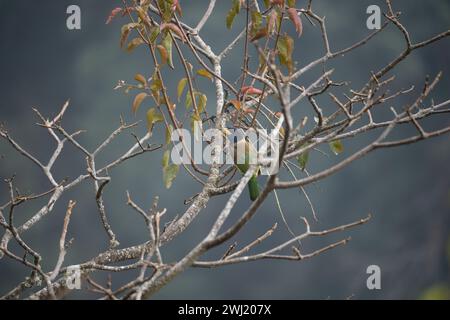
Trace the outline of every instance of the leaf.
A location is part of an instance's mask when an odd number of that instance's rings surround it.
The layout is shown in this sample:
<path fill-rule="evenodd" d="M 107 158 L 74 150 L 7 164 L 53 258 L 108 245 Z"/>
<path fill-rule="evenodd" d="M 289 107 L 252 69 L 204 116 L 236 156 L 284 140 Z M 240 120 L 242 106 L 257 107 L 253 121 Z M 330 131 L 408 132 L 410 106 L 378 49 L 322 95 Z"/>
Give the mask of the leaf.
<path fill-rule="evenodd" d="M 140 74 L 136 74 L 134 79 L 139 82 L 143 85 L 145 86 L 147 85 L 147 81 L 145 77 L 144 76 Z"/>
<path fill-rule="evenodd" d="M 193 102 L 191 93 L 189 92 L 186 93 L 185 103 L 186 109 L 188 109 L 192 106 Z M 195 97 L 195 92 L 194 95 Z"/>
<path fill-rule="evenodd" d="M 292 71 L 293 67 L 292 55 L 294 47 L 294 42 L 292 38 L 286 34 L 286 35 L 280 37 L 277 46 L 279 59 L 281 64 L 287 66 L 287 67 L 290 73 Z"/>
<path fill-rule="evenodd" d="M 329 145 L 331 150 L 337 155 L 343 152 L 344 150 L 343 144 L 342 144 L 341 140 L 335 140 L 329 143 Z"/>
<path fill-rule="evenodd" d="M 183 33 L 179 27 L 173 23 L 162 23 L 160 26 L 160 30 L 163 31 L 167 29 L 168 29 L 173 32 L 184 42 L 186 42 L 186 40 Z"/>
<path fill-rule="evenodd" d="M 255 88 L 251 86 L 243 86 L 241 89 L 241 93 L 244 95 L 261 95 L 263 93 L 262 90 Z"/>
<path fill-rule="evenodd" d="M 164 119 L 163 115 L 154 108 L 150 108 L 147 112 L 146 117 L 148 130 L 151 131 L 155 123 L 160 122 L 162 122 Z"/>
<path fill-rule="evenodd" d="M 133 38 L 135 39 L 131 40 L 127 47 L 127 52 L 130 52 L 134 50 L 135 48 L 144 43 L 144 41 L 140 38 Z"/>
<path fill-rule="evenodd" d="M 139 25 L 136 23 L 129 23 L 124 25 L 123 25 L 121 29 L 120 44 L 120 46 L 122 49 L 127 40 L 130 32 L 133 28 L 137 27 Z"/>
<path fill-rule="evenodd" d="M 173 11 L 171 12 L 177 11 L 177 12 L 181 17 L 182 15 L 182 11 L 181 7 L 179 3 L 179 0 L 173 0 L 171 10 Z"/>
<path fill-rule="evenodd" d="M 303 28 L 302 23 L 300 17 L 297 12 L 298 11 L 294 8 L 289 8 L 287 11 L 290 19 L 293 23 L 295 27 L 295 29 L 299 38 L 302 34 Z"/>
<path fill-rule="evenodd" d="M 228 13 L 226 19 L 226 25 L 228 29 L 231 29 L 233 23 L 236 16 L 237 15 L 239 14 L 241 7 L 241 5 L 240 0 L 232 0 L 232 7 Z"/>
<path fill-rule="evenodd" d="M 252 34 L 254 34 L 258 32 L 261 26 L 262 22 L 262 14 L 256 10 L 251 12 L 251 17 L 252 23 L 251 28 L 252 26 Z"/>
<path fill-rule="evenodd" d="M 157 49 L 161 57 L 161 64 L 163 65 L 167 63 L 168 59 L 168 53 L 166 48 L 162 45 L 157 45 Z"/>
<path fill-rule="evenodd" d="M 144 99 L 148 96 L 147 93 L 144 92 L 137 94 L 133 102 L 132 107 L 132 111 L 135 115 L 138 110 Z"/>
<path fill-rule="evenodd" d="M 261 29 L 257 32 L 255 34 L 251 39 L 252 42 L 260 39 L 267 36 L 268 34 L 268 30 L 267 28 L 263 28 Z"/>
<path fill-rule="evenodd" d="M 274 5 L 279 5 L 283 7 L 284 5 L 284 0 L 270 0 L 271 4 Z"/>
<path fill-rule="evenodd" d="M 166 150 L 163 154 L 162 162 L 161 163 L 163 168 L 166 168 L 169 164 L 170 154 L 170 150 Z"/>
<path fill-rule="evenodd" d="M 207 103 L 207 96 L 204 94 L 200 94 L 199 99 L 198 108 L 198 112 L 200 112 L 200 113 L 204 111 L 206 107 Z"/>
<path fill-rule="evenodd" d="M 161 64 L 163 65 L 167 63 L 167 60 L 169 56 L 167 52 L 167 49 L 162 45 L 158 44 L 156 47 L 156 49 L 158 49 L 159 54 L 161 57 Z"/>
<path fill-rule="evenodd" d="M 148 26 L 150 26 L 151 25 L 150 20 L 147 13 L 145 9 L 139 6 L 135 8 L 138 14 L 139 18 L 142 22 Z"/>
<path fill-rule="evenodd" d="M 173 69 L 174 69 L 174 67 L 172 57 L 172 39 L 169 33 L 167 33 L 163 39 L 162 42 L 162 46 L 166 49 L 167 53 L 167 62 L 169 66 Z"/>
<path fill-rule="evenodd" d="M 178 101 L 180 101 L 180 98 L 183 92 L 188 81 L 188 79 L 186 78 L 182 78 L 179 82 L 177 88 L 177 93 Z"/>
<path fill-rule="evenodd" d="M 171 136 L 173 131 L 173 127 L 170 123 L 166 128 L 166 134 L 165 141 L 166 145 L 169 145 L 171 141 Z"/>
<path fill-rule="evenodd" d="M 168 189 L 170 189 L 174 180 L 175 180 L 177 174 L 179 170 L 179 166 L 174 164 L 171 164 L 164 168 L 163 176 L 165 187 Z"/>
<path fill-rule="evenodd" d="M 199 69 L 197 72 L 198 75 L 205 77 L 211 80 L 212 82 L 213 80 L 213 76 L 208 70 L 204 69 Z"/>
<path fill-rule="evenodd" d="M 164 22 L 168 22 L 171 20 L 173 13 L 173 12 L 171 8 L 171 1 L 163 0 L 158 0 L 158 6 L 162 12 L 163 13 L 162 17 Z"/>
<path fill-rule="evenodd" d="M 156 26 L 155 26 L 150 29 L 150 34 L 149 39 L 152 44 L 155 43 L 155 42 L 157 38 L 160 33 L 160 28 Z"/>
<path fill-rule="evenodd" d="M 304 171 L 308 162 L 309 158 L 309 151 L 304 151 L 306 152 L 301 153 L 297 158 L 298 163 L 302 171 Z"/>
<path fill-rule="evenodd" d="M 160 92 L 162 88 L 162 83 L 161 81 L 156 74 L 155 74 L 152 79 L 152 83 L 150 87 L 150 89 L 154 95 Z"/>
<path fill-rule="evenodd" d="M 271 35 L 276 34 L 278 29 L 278 27 L 281 21 L 279 16 L 277 10 L 272 10 L 266 19 L 267 19 L 267 32 Z"/>
<path fill-rule="evenodd" d="M 288 7 L 292 8 L 296 6 L 296 0 L 287 0 L 287 3 Z"/>
<path fill-rule="evenodd" d="M 174 164 L 171 164 L 163 168 L 163 178 L 165 186 L 168 189 L 170 189 L 174 180 L 175 180 L 177 174 L 179 170 L 179 166 Z"/>
<path fill-rule="evenodd" d="M 241 102 L 237 100 L 233 100 L 235 99 L 228 101 L 238 110 L 242 109 L 241 108 Z"/>
<path fill-rule="evenodd" d="M 106 21 L 106 25 L 107 24 L 111 23 L 114 18 L 115 18 L 117 14 L 121 12 L 123 9 L 120 7 L 118 7 L 114 9 L 110 12 L 110 14 L 107 19 Z"/>
<path fill-rule="evenodd" d="M 244 110 L 243 110 L 245 114 L 255 114 L 256 110 L 251 107 L 247 107 L 249 108 L 244 108 Z"/>

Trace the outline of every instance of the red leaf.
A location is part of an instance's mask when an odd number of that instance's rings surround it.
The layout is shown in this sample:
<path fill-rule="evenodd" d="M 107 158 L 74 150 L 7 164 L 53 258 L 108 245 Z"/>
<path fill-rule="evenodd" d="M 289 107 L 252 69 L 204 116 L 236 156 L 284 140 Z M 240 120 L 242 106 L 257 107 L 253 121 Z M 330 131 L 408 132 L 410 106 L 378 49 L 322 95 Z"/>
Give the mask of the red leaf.
<path fill-rule="evenodd" d="M 257 40 L 259 39 L 267 36 L 268 32 L 267 28 L 263 28 L 259 30 L 251 39 L 252 42 Z"/>
<path fill-rule="evenodd" d="M 244 108 L 244 113 L 247 114 L 255 114 L 256 111 L 254 109 L 250 108 Z"/>
<path fill-rule="evenodd" d="M 249 86 L 244 86 L 241 88 L 241 92 L 244 96 L 245 94 L 250 95 L 261 95 L 263 93 L 262 90 Z"/>
<path fill-rule="evenodd" d="M 118 7 L 114 9 L 110 12 L 110 14 L 107 19 L 106 24 L 107 24 L 111 23 L 113 19 L 114 19 L 116 15 L 122 11 L 122 8 L 120 7 Z"/>
<path fill-rule="evenodd" d="M 183 33 L 179 27 L 173 23 L 162 23 L 160 26 L 160 30 L 162 31 L 166 29 L 168 29 L 175 33 L 178 37 L 180 37 L 183 42 L 186 40 Z"/>
<path fill-rule="evenodd" d="M 277 28 L 277 24 L 278 14 L 276 10 L 272 10 L 269 16 L 267 24 L 268 33 L 272 35 L 272 34 L 276 33 Z"/>
<path fill-rule="evenodd" d="M 181 17 L 182 15 L 182 11 L 181 7 L 179 3 L 179 0 L 173 0 L 173 3 L 171 8 L 172 12 L 177 11 L 177 12 Z"/>
<path fill-rule="evenodd" d="M 273 5 L 277 5 L 284 6 L 284 0 L 270 0 L 271 4 Z"/>
<path fill-rule="evenodd" d="M 130 14 L 134 11 L 135 11 L 137 10 L 133 7 L 128 6 L 123 9 L 122 17 L 128 14 Z"/>
<path fill-rule="evenodd" d="M 302 33 L 303 28 L 301 20 L 298 14 L 297 15 L 297 10 L 294 8 L 289 8 L 287 11 L 290 19 L 293 23 L 297 32 L 299 37 L 303 34 Z"/>

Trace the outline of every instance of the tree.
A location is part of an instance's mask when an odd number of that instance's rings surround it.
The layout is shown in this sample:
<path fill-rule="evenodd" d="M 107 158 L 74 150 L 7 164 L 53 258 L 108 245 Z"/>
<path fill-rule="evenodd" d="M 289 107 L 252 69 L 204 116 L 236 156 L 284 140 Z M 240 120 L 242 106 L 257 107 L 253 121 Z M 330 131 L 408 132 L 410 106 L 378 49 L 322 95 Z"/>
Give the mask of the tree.
<path fill-rule="evenodd" d="M 116 88 L 135 93 L 132 110 L 135 114 L 147 98 L 155 105 L 145 113 L 148 131 L 120 156 L 101 168 L 97 164 L 98 157 L 114 139 L 125 131 L 138 126 L 140 122 L 129 124 L 122 120 L 120 126 L 92 152 L 76 140 L 81 131 L 68 132 L 61 122 L 70 106 L 68 101 L 56 116 L 48 119 L 35 109 L 41 125 L 58 144 L 47 162 L 37 159 L 14 139 L 5 126 L 1 127 L 0 136 L 18 152 L 36 165 L 46 175 L 53 188 L 39 194 L 22 194 L 17 191 L 13 178 L 5 180 L 9 187 L 9 201 L 0 207 L 0 224 L 5 231 L 0 243 L 1 257 L 15 260 L 29 268 L 32 274 L 2 297 L 7 299 L 27 297 L 33 299 L 62 298 L 72 290 L 68 276 L 69 266 L 63 266 L 69 243 L 66 239 L 71 217 L 76 208 L 76 201 L 69 200 L 59 242 L 59 256 L 53 268 L 47 271 L 43 266 L 43 258 L 22 236 L 29 229 L 45 220 L 65 192 L 80 184 L 92 182 L 99 215 L 109 240 L 109 249 L 77 265 L 78 276 L 106 299 L 134 299 L 149 298 L 189 267 L 209 268 L 264 259 L 301 260 L 310 258 L 348 242 L 349 237 L 308 253 L 302 252 L 297 242 L 309 237 L 318 237 L 346 230 L 368 222 L 371 216 L 326 230 L 313 231 L 304 217 L 305 232 L 299 235 L 289 234 L 290 239 L 269 249 L 253 253 L 261 242 L 268 241 L 278 225 L 261 232 L 261 236 L 243 246 L 230 244 L 216 260 L 205 260 L 202 256 L 212 249 L 225 244 L 243 230 L 271 193 L 276 196 L 287 189 L 299 188 L 309 200 L 304 187 L 326 178 L 375 150 L 410 144 L 448 133 L 450 127 L 426 129 L 420 123 L 424 118 L 445 116 L 450 100 L 435 104 L 429 97 L 441 78 L 441 73 L 425 81 L 422 90 L 407 89 L 389 92 L 395 81 L 393 72 L 412 52 L 450 36 L 450 29 L 421 42 L 413 42 L 398 13 L 387 0 L 385 18 L 380 27 L 352 45 L 336 51 L 332 50 L 324 18 L 314 11 L 311 0 L 302 7 L 294 1 L 279 1 L 233 0 L 223 27 L 234 33 L 233 21 L 239 17 L 245 20 L 245 26 L 224 49 L 212 48 L 201 38 L 202 29 L 214 13 L 216 1 L 211 0 L 202 17 L 195 27 L 183 23 L 182 4 L 178 0 L 123 1 L 123 6 L 113 9 L 106 23 L 127 19 L 122 28 L 120 43 L 129 52 L 140 46 L 145 46 L 154 65 L 151 77 L 137 74 L 134 82 L 119 81 Z M 190 206 L 180 216 L 166 211 L 156 195 L 150 210 L 143 209 L 127 192 L 128 205 L 145 221 L 150 240 L 130 247 L 121 247 L 111 226 L 104 201 L 104 192 L 113 181 L 108 172 L 136 157 L 162 150 L 163 181 L 169 190 L 180 169 L 192 176 L 192 186 L 200 185 L 200 191 L 185 202 Z M 378 71 L 368 75 L 367 82 L 362 88 L 353 88 L 343 79 L 335 79 L 328 63 L 367 44 L 389 25 L 393 25 L 404 36 L 405 50 Z M 275 141 L 275 146 L 270 155 L 279 165 L 279 170 L 269 171 L 261 157 L 266 148 L 256 151 L 258 162 L 249 164 L 239 175 L 235 163 L 224 163 L 222 155 L 229 153 L 228 130 L 237 128 L 263 134 L 265 147 Z M 161 252 L 166 244 L 177 240 L 178 235 L 190 231 L 191 224 L 213 197 L 228 197 L 225 207 L 217 212 L 215 221 L 202 240 L 184 256 L 175 261 L 163 261 Z M 373 141 L 344 159 L 336 157 L 328 166 L 315 173 L 308 173 L 309 154 L 325 144 L 334 154 L 342 154 L 345 145 L 369 132 L 377 133 Z M 318 58 L 298 68 L 293 54 L 295 45 L 302 42 L 303 24 L 307 21 L 320 30 L 324 51 Z M 86 157 L 86 170 L 72 181 L 57 180 L 52 169 L 66 144 L 71 144 Z M 212 148 L 210 164 L 198 164 L 183 134 L 174 140 L 174 134 L 188 127 L 196 139 L 209 129 L 214 129 L 218 135 L 204 140 Z M 234 222 L 230 214 L 247 185 L 259 172 L 267 172 L 258 180 L 263 183 L 259 195 Z M 110 282 L 104 287 L 89 276 L 98 271 L 123 272 L 134 269 L 139 270 L 136 279 L 117 289 Z M 242 71 L 238 80 L 225 79 L 222 74 L 227 55 L 243 43 Z M 24 203 L 46 198 L 48 202 L 31 218 L 17 227 L 14 220 L 15 213 Z M 197 84 L 196 77 L 211 79 L 216 93 L 212 115 L 205 95 Z M 417 129 L 414 135 L 399 139 L 390 137 L 394 128 L 410 123 Z M 182 68 L 185 74 L 174 91 L 166 85 L 171 68 Z M 414 95 L 414 101 L 403 109 L 390 107 L 400 95 Z M 163 144 L 154 143 L 154 130 L 165 129 L 167 138 Z M 315 115 L 314 119 L 298 116 L 295 108 L 311 108 Z M 321 75 L 304 86 L 302 76 L 319 71 Z M 173 159 L 173 149 L 188 159 L 179 163 Z M 377 114 L 390 111 L 390 120 L 377 121 Z M 186 109 L 175 106 L 184 97 Z M 13 240 L 20 247 L 15 250 L 9 245 Z M 271 134 L 264 136 L 263 129 L 272 129 Z M 328 98 L 326 107 L 322 105 L 323 98 Z M 287 28 L 294 28 L 295 34 L 287 32 Z M 310 203 L 314 216 L 314 205 Z"/>

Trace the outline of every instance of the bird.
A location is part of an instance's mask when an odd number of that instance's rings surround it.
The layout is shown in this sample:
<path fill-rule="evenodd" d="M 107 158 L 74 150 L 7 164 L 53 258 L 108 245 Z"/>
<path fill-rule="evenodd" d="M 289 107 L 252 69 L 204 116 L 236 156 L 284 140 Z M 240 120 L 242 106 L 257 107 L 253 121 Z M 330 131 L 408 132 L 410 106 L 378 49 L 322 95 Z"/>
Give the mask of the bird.
<path fill-rule="evenodd" d="M 234 162 L 236 166 L 243 175 L 249 170 L 251 164 L 256 164 L 256 158 L 257 153 L 255 147 L 245 138 L 239 139 L 235 135 L 233 144 L 234 152 Z M 255 174 L 251 177 L 248 183 L 249 194 L 251 201 L 255 201 L 258 197 L 260 192 L 257 180 L 257 174 L 258 170 L 256 170 Z"/>
<path fill-rule="evenodd" d="M 257 152 L 255 148 L 245 135 L 241 136 L 234 135 L 231 147 L 232 147 L 233 162 L 236 167 L 241 173 L 243 176 L 249 169 L 251 164 L 256 164 L 257 156 Z M 257 175 L 260 170 L 256 170 L 255 174 L 251 177 L 248 183 L 249 194 L 251 201 L 255 201 L 258 197 L 260 192 L 259 187 L 257 180 Z M 231 133 L 227 128 L 223 128 L 223 133 L 227 140 Z"/>

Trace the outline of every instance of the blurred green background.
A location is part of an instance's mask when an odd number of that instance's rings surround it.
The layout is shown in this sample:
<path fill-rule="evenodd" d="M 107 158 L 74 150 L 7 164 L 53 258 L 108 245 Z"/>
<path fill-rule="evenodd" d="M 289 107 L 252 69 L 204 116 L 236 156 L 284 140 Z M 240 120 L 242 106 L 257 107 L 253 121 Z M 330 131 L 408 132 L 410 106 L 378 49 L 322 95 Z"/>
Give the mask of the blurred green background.
<path fill-rule="evenodd" d="M 448 252 L 450 229 L 450 140 L 448 135 L 414 145 L 376 152 L 327 179 L 307 188 L 320 219 L 311 228 L 321 229 L 353 221 L 372 213 L 374 218 L 367 224 L 344 234 L 305 241 L 303 250 L 310 251 L 351 234 L 352 240 L 349 244 L 303 262 L 264 261 L 213 269 L 189 269 L 157 294 L 155 298 L 252 299 L 346 299 L 384 299 L 447 298 L 450 279 Z M 92 149 L 118 126 L 120 114 L 128 121 L 135 121 L 130 111 L 133 95 L 112 90 L 118 80 L 132 80 L 137 72 L 150 76 L 153 66 L 143 47 L 129 55 L 119 48 L 120 27 L 125 21 L 118 19 L 108 26 L 105 21 L 110 11 L 122 1 L 60 0 L 20 1 L 0 0 L 0 121 L 5 122 L 14 137 L 41 159 L 46 159 L 54 147 L 45 130 L 34 125 L 37 121 L 30 107 L 36 106 L 44 115 L 54 115 L 69 97 L 72 102 L 63 122 L 68 130 L 87 129 L 79 140 Z M 125 190 L 129 190 L 136 202 L 149 207 L 153 196 L 160 195 L 160 205 L 168 210 L 166 219 L 170 220 L 186 208 L 183 201 L 201 189 L 182 172 L 169 191 L 164 189 L 160 167 L 161 151 L 140 157 L 111 172 L 113 183 L 107 186 L 105 195 L 110 222 L 122 246 L 133 245 L 146 240 L 147 232 L 140 218 L 126 206 Z M 52 268 L 57 258 L 59 235 L 68 199 L 78 200 L 67 236 L 75 238 L 66 258 L 68 264 L 84 261 L 106 249 L 108 242 L 97 212 L 91 182 L 74 189 L 60 200 L 51 215 L 24 236 L 45 258 L 47 269 Z M 335 80 L 351 80 L 351 87 L 357 88 L 366 81 L 369 75 L 398 54 L 403 46 L 401 34 L 392 26 L 368 46 L 328 65 L 336 69 Z M 446 39 L 414 53 L 397 70 L 396 88 L 420 87 L 427 74 L 433 76 L 442 69 L 444 76 L 433 96 L 437 103 L 448 99 L 450 83 L 450 41 Z M 359 0 L 316 1 L 316 12 L 326 16 L 332 50 L 348 46 L 369 32 L 365 26 L 367 5 L 378 4 L 385 9 L 384 2 Z M 450 4 L 447 0 L 417 1 L 394 1 L 395 9 L 402 11 L 402 19 L 416 43 L 448 28 L 450 24 Z M 0 145 L 0 176 L 3 180 L 15 173 L 17 185 L 22 192 L 47 190 L 49 185 L 42 173 L 1 140 Z M 163 256 L 166 261 L 173 261 L 189 250 L 205 235 L 227 198 L 214 198 L 188 231 L 166 247 Z M 278 222 L 278 231 L 260 250 L 286 239 L 287 235 L 272 197 L 264 205 L 259 213 L 236 239 L 241 245 L 253 239 Z M 225 28 L 225 17 L 231 1 L 220 0 L 215 13 L 201 33 L 216 52 L 238 32 L 243 24 L 242 14 L 230 33 Z M 300 234 L 304 229 L 299 216 L 312 216 L 305 200 L 298 191 L 292 190 L 282 194 L 283 208 L 294 231 Z M 300 66 L 322 54 L 319 33 L 304 19 L 304 35 L 296 44 L 295 58 Z M 85 168 L 85 158 L 69 145 L 54 169 L 57 179 L 77 177 Z M 28 271 L 16 263 L 3 258 L 0 262 L 0 293 L 6 292 L 26 276 Z M 207 0 L 181 1 L 185 22 L 196 23 L 207 4 Z M 80 5 L 82 12 L 82 30 L 69 32 L 66 27 L 66 7 L 71 4 Z M 99 160 L 103 164 L 135 142 L 131 135 L 125 134 L 111 145 Z M 242 46 L 227 58 L 224 68 L 224 77 L 234 80 L 238 74 L 242 58 Z M 380 265 L 382 274 L 382 290 L 366 289 L 366 267 L 373 264 Z M 33 204 L 25 204 L 16 215 L 17 223 L 26 221 L 44 201 Z M 373 135 L 346 142 L 343 157 L 366 143 Z M 210 96 L 209 110 L 214 110 L 212 83 L 198 80 L 202 90 Z M 424 121 L 426 129 L 449 124 L 449 117 L 444 114 L 441 119 Z M 174 96 L 176 82 L 183 76 L 179 66 L 170 76 L 169 87 Z M 319 154 L 311 158 L 309 171 L 316 172 L 326 159 Z M 137 271 L 113 278 L 115 286 L 137 275 Z M 232 217 L 236 218 L 250 203 L 242 198 Z M 93 298 L 90 293 L 73 292 L 68 298 Z M 8 200 L 6 184 L 0 186 L 1 204 Z M 405 97 L 396 101 L 395 106 L 399 109 L 413 98 Z M 205 257 L 218 257 L 226 249 L 222 246 Z M 414 133 L 413 127 L 402 127 L 400 134 Z M 143 134 L 146 129 L 143 123 L 134 133 Z M 143 107 L 136 118 L 143 119 L 146 111 Z M 96 279 L 105 281 L 107 273 L 102 273 Z M 162 134 L 158 134 L 153 143 L 160 142 Z M 299 7 L 306 1 L 297 0 Z"/>

